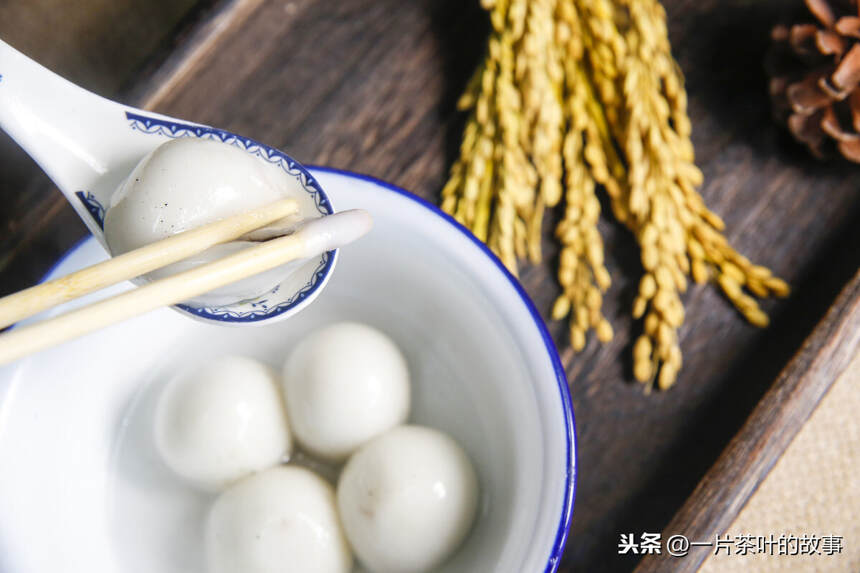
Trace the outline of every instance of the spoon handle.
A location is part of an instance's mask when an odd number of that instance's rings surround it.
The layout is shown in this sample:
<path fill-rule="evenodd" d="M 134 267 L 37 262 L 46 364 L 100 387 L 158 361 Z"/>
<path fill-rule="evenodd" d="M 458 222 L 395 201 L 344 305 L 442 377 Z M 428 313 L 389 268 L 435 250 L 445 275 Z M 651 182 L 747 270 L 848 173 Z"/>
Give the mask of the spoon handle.
<path fill-rule="evenodd" d="M 104 160 L 111 155 L 106 152 L 111 139 L 98 129 L 110 117 L 124 113 L 123 106 L 86 91 L 50 71 L 0 40 L 0 125 L 42 168 L 67 196 L 79 189 L 86 189 L 111 168 Z"/>

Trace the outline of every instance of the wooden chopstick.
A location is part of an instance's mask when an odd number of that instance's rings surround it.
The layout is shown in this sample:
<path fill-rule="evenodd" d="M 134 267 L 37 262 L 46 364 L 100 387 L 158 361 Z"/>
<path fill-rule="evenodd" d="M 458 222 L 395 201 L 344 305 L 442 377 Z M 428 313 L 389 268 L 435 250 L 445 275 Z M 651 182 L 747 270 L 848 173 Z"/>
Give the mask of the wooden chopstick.
<path fill-rule="evenodd" d="M 163 306 L 172 305 L 231 283 L 276 267 L 292 260 L 311 257 L 351 242 L 369 231 L 373 223 L 368 213 L 361 210 L 350 210 L 316 219 L 303 225 L 293 234 L 269 240 L 258 245 L 201 266 L 146 285 L 45 321 L 13 330 L 0 336 L 0 365 L 8 363 L 28 354 Z"/>
<path fill-rule="evenodd" d="M 245 234 L 298 212 L 298 203 L 293 199 L 283 199 L 268 205 L 187 231 L 183 232 L 49 282 L 23 290 L 0 299 L 0 329 L 47 309 L 116 283 L 136 277 L 197 254 L 217 244 L 233 240 Z"/>

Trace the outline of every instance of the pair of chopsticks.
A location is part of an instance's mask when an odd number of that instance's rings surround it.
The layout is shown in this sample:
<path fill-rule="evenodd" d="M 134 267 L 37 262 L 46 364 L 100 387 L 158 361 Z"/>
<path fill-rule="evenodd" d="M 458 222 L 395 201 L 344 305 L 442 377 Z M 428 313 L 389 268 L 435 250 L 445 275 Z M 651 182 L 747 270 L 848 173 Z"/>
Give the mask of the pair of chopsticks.
<path fill-rule="evenodd" d="M 309 256 L 306 238 L 298 232 L 269 240 L 243 251 L 201 266 L 151 283 L 59 316 L 0 335 L 0 365 L 8 363 L 31 353 L 160 307 L 171 305 L 281 265 L 292 260 Z M 298 212 L 298 203 L 292 199 L 285 199 L 263 207 L 172 236 L 52 281 L 26 289 L 0 299 L 0 329 L 55 306 L 122 281 L 131 279 L 197 254 L 214 245 L 230 241 Z"/>

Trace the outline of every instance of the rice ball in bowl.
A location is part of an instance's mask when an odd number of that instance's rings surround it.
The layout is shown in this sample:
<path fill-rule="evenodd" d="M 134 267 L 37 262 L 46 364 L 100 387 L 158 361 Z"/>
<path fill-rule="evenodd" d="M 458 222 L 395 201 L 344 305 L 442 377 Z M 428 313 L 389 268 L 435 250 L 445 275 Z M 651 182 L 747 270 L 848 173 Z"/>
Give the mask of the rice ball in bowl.
<path fill-rule="evenodd" d="M 410 407 L 410 382 L 407 362 L 396 343 L 384 333 L 368 325 L 355 322 L 340 322 L 311 332 L 291 350 L 283 368 L 283 391 L 294 434 L 299 444 L 314 456 L 333 461 L 342 461 L 370 439 L 406 421 Z"/>
<path fill-rule="evenodd" d="M 308 469 L 292 466 L 279 466 L 242 480 L 221 494 L 210 509 L 206 525 L 207 573 L 270 573 L 288 571 L 307 573 L 351 573 L 353 560 L 350 549 L 343 534 L 335 506 L 334 491 L 328 483 Z"/>
<path fill-rule="evenodd" d="M 269 468 L 289 456 L 292 450 L 292 440 L 286 413 L 275 373 L 269 366 L 246 357 L 227 355 L 213 360 L 195 369 L 185 369 L 173 377 L 162 390 L 157 403 L 155 415 L 155 444 L 162 460 L 179 476 L 203 489 L 216 490 L 251 473 Z"/>
<path fill-rule="evenodd" d="M 452 438 L 435 429 L 413 425 L 399 426 L 370 441 L 351 457 L 340 477 L 337 492 L 338 509 L 347 537 L 362 563 L 375 573 L 424 573 L 435 569 L 450 557 L 468 534 L 475 517 L 479 488 L 472 464 L 463 450 Z"/>

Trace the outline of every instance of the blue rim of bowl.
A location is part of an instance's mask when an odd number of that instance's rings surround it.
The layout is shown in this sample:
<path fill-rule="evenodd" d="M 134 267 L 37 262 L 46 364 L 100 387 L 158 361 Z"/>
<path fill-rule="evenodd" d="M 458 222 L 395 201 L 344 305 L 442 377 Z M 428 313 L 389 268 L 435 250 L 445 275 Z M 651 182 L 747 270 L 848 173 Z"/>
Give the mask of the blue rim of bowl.
<path fill-rule="evenodd" d="M 542 338 L 554 369 L 564 412 L 566 431 L 567 469 L 564 505 L 552 550 L 544 573 L 554 573 L 559 567 L 571 525 L 576 487 L 576 477 L 578 465 L 576 464 L 577 444 L 576 425 L 566 373 L 562 365 L 557 349 L 542 317 L 528 294 L 517 278 L 513 276 L 496 255 L 469 230 L 435 205 L 416 195 L 392 184 L 368 175 L 324 166 L 306 165 L 309 170 L 340 175 L 366 181 L 405 197 L 424 207 L 450 224 L 480 249 L 496 266 L 503 274 L 514 288 L 529 311 Z"/>
<path fill-rule="evenodd" d="M 529 311 L 536 327 L 540 333 L 554 369 L 564 412 L 566 430 L 567 470 L 564 506 L 552 550 L 544 573 L 554 573 L 559 567 L 571 525 L 576 489 L 576 484 L 578 444 L 575 419 L 566 373 L 563 367 L 555 345 L 543 319 L 529 296 L 516 277 L 514 277 L 489 248 L 456 220 L 433 204 L 420 197 L 392 184 L 368 175 L 327 167 L 307 165 L 306 169 L 326 173 L 330 173 L 363 180 L 396 193 L 417 203 L 449 223 L 479 248 L 498 268 L 514 288 Z M 88 235 L 79 240 L 56 261 L 39 282 L 44 282 L 76 251 L 93 237 Z"/>
<path fill-rule="evenodd" d="M 126 110 L 125 115 L 131 129 L 146 134 L 175 139 L 190 137 L 201 139 L 210 139 L 233 145 L 244 151 L 280 168 L 288 175 L 295 178 L 312 199 L 318 212 L 323 216 L 332 214 L 334 210 L 326 193 L 306 167 L 282 151 L 247 137 L 228 131 L 203 125 L 187 123 L 169 118 L 151 116 Z M 329 279 L 337 259 L 337 250 L 322 254 L 307 283 L 288 298 L 270 306 L 266 297 L 273 296 L 281 287 L 280 283 L 271 291 L 249 301 L 253 310 L 236 311 L 214 306 L 194 306 L 178 303 L 174 308 L 195 318 L 227 323 L 251 323 L 268 320 L 301 309 L 316 297 Z M 106 209 L 91 192 L 77 191 L 76 195 L 96 223 L 103 228 Z"/>

